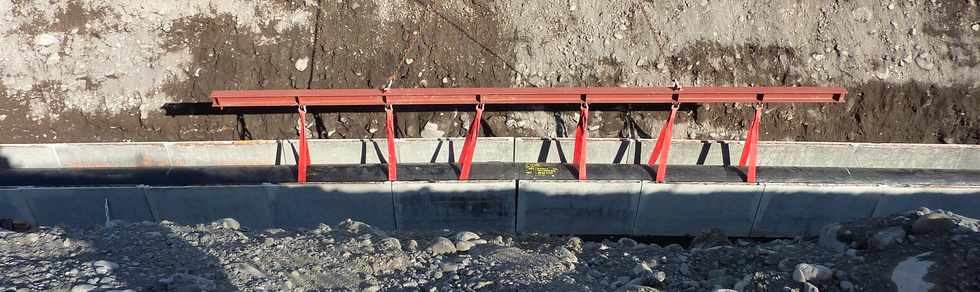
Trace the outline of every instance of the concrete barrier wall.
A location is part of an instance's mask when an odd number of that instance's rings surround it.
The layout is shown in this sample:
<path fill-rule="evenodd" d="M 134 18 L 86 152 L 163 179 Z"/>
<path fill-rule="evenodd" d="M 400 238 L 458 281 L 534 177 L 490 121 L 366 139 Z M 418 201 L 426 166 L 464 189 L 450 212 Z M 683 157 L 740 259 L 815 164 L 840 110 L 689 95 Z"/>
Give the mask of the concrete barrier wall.
<path fill-rule="evenodd" d="M 295 140 L 264 140 L 258 141 L 126 143 L 33 144 L 16 144 L 0 145 L 0 167 L 19 168 L 187 166 L 230 165 L 295 165 L 298 147 Z M 889 144 L 797 142 L 762 142 L 759 148 L 759 163 L 763 166 L 898 168 L 960 169 L 980 169 L 980 145 Z M 497 138 L 480 138 L 474 156 L 474 162 L 571 162 L 574 151 L 574 138 Z M 313 164 L 373 164 L 387 161 L 387 142 L 383 139 L 331 139 L 327 140 L 309 140 Z M 741 142 L 675 140 L 672 144 L 669 162 L 676 165 L 730 165 L 737 164 L 743 146 Z M 396 147 L 399 163 L 444 163 L 457 162 L 463 143 L 462 138 L 414 139 L 398 139 Z M 649 159 L 655 140 L 641 140 L 600 138 L 589 139 L 587 151 L 588 163 L 644 163 Z"/>
<path fill-rule="evenodd" d="M 869 143 L 786 142 L 761 142 L 758 151 L 758 162 L 760 166 L 827 167 L 945 169 L 980 169 L 980 145 Z M 670 164 L 693 165 L 737 165 L 745 144 L 740 141 L 731 141 L 706 142 L 687 140 L 674 140 L 672 144 L 669 159 Z M 656 140 L 640 139 L 633 146 L 635 153 L 645 161 L 651 156 Z"/>
<path fill-rule="evenodd" d="M 559 234 L 631 234 L 634 225 L 641 188 L 641 181 L 564 182 L 554 181 L 519 181 L 518 185 L 516 231 L 521 232 L 533 232 Z"/>
<path fill-rule="evenodd" d="M 151 221 L 169 220 L 184 224 L 204 223 L 231 216 L 248 228 L 284 227 L 288 228 L 313 227 L 320 223 L 334 224 L 348 217 L 389 230 L 436 230 L 443 229 L 566 234 L 595 234 L 676 236 L 693 235 L 711 228 L 720 228 L 731 236 L 782 237 L 815 235 L 824 224 L 908 211 L 920 207 L 949 210 L 971 217 L 980 217 L 980 187 L 917 187 L 767 184 L 757 185 L 733 184 L 658 184 L 647 181 L 600 181 L 590 182 L 546 181 L 456 181 L 450 182 L 397 182 L 242 186 L 14 188 L 0 189 L 0 218 L 14 218 L 47 225 L 89 226 L 103 224 L 108 220 Z"/>
<path fill-rule="evenodd" d="M 399 229 L 408 230 L 434 231 L 443 229 L 514 232 L 517 194 L 516 181 L 474 181 L 462 182 L 454 181 L 452 182 L 394 182 L 392 186 L 392 194 L 394 198 L 394 215 Z"/>

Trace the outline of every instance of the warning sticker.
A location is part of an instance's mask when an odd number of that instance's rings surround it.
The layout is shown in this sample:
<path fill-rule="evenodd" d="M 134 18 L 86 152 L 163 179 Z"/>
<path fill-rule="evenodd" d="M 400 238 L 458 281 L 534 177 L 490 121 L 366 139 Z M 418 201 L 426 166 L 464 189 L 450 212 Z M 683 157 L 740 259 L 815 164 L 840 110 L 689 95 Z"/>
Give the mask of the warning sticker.
<path fill-rule="evenodd" d="M 558 171 L 558 167 L 555 166 L 543 165 L 535 163 L 529 163 L 525 165 L 524 170 L 526 175 L 535 176 L 545 176 L 554 177 Z"/>

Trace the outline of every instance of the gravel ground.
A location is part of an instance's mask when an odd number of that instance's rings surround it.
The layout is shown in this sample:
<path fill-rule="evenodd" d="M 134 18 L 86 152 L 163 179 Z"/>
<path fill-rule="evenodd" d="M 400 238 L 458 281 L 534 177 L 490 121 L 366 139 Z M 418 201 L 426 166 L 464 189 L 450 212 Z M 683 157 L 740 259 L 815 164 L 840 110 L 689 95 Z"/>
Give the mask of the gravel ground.
<path fill-rule="evenodd" d="M 387 233 L 360 222 L 347 220 L 332 227 L 325 224 L 311 230 L 246 230 L 233 219 L 224 219 L 205 225 L 186 226 L 165 221 L 132 223 L 112 221 L 104 226 L 82 229 L 43 226 L 24 232 L 0 231 L 0 291 L 230 291 L 234 290 L 347 291 L 682 291 L 980 291 L 980 235 L 977 221 L 942 211 L 931 211 L 924 208 L 909 213 L 827 226 L 820 237 L 757 241 L 728 238 L 716 230 L 696 236 L 687 246 L 676 244 L 661 246 L 647 239 L 640 242 L 629 238 L 584 240 L 577 237 L 530 234 L 516 235 L 447 230 L 429 233 Z"/>

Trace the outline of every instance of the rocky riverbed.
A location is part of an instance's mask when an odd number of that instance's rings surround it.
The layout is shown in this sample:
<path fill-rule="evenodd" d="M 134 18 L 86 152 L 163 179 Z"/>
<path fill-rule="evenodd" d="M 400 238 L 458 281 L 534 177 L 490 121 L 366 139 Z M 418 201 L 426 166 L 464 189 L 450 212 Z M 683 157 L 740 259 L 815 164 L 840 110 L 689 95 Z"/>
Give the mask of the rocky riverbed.
<path fill-rule="evenodd" d="M 0 291 L 367 291 L 849 291 L 979 291 L 980 283 L 980 234 L 976 220 L 943 211 L 932 211 L 924 208 L 903 214 L 826 226 L 819 237 L 770 240 L 729 239 L 718 230 L 707 231 L 682 244 L 624 238 L 597 239 L 535 234 L 505 234 L 447 230 L 424 233 L 387 232 L 352 220 L 305 230 L 248 230 L 229 217 L 209 224 L 182 225 L 171 222 L 110 222 L 104 226 L 80 229 L 46 226 L 17 231 L 0 230 Z"/>

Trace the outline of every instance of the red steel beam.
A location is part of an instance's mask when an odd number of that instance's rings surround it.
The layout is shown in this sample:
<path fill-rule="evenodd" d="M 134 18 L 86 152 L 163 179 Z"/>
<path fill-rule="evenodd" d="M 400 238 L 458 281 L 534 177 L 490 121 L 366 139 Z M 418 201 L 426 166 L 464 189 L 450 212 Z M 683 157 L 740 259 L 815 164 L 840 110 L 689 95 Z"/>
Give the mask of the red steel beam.
<path fill-rule="evenodd" d="M 593 88 L 589 87 L 569 88 L 398 88 L 385 91 L 374 89 L 306 89 L 284 90 L 220 90 L 211 92 L 212 104 L 216 107 L 257 107 L 310 105 L 315 106 L 362 106 L 387 104 L 396 105 L 442 105 L 485 104 L 573 104 L 585 102 L 596 104 L 623 103 L 728 103 L 734 102 L 755 103 L 813 103 L 842 102 L 848 91 L 841 87 L 693 87 L 677 89 L 661 87 L 633 88 L 605 87 Z"/>

